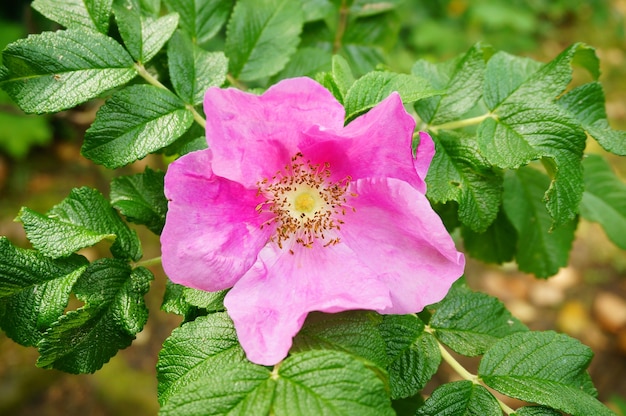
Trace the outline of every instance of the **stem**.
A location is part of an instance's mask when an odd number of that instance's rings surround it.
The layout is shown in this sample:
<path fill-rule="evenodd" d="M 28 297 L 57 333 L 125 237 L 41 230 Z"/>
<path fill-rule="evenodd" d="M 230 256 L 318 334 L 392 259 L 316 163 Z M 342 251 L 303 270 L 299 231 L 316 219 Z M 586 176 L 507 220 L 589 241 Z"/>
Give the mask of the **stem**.
<path fill-rule="evenodd" d="M 344 35 L 347 25 L 349 13 L 349 8 L 347 5 L 345 0 L 342 0 L 339 12 L 339 20 L 338 25 L 333 44 L 333 48 L 332 53 L 335 54 L 341 49 L 342 45 L 342 39 Z"/>
<path fill-rule="evenodd" d="M 134 264 L 134 267 L 147 267 L 155 265 L 160 265 L 161 263 L 161 256 L 149 259 L 140 261 Z"/>
<path fill-rule="evenodd" d="M 460 128 L 479 124 L 484 120 L 488 118 L 496 118 L 492 113 L 487 113 L 480 116 L 470 118 L 441 124 L 439 125 L 429 126 L 428 129 L 435 133 L 439 130 L 447 129 L 448 130 Z"/>
<path fill-rule="evenodd" d="M 234 87 L 240 90 L 245 91 L 247 90 L 247 87 L 239 81 L 229 73 L 226 76 L 227 81 Z"/>
<path fill-rule="evenodd" d="M 193 115 L 195 121 L 204 129 L 206 128 L 206 121 L 202 116 L 195 108 L 195 107 L 187 103 L 186 107 Z"/>

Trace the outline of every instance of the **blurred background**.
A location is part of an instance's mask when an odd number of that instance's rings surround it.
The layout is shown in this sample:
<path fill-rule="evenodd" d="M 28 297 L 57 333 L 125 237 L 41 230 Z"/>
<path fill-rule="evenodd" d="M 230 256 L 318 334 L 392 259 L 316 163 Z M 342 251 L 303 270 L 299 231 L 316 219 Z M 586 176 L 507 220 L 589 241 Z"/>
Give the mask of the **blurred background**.
<path fill-rule="evenodd" d="M 488 43 L 499 49 L 548 62 L 571 43 L 581 41 L 596 47 L 600 58 L 609 119 L 613 128 L 626 130 L 626 0 L 405 0 L 397 12 L 398 37 L 388 41 L 386 64 L 395 71 L 408 72 L 417 58 L 442 61 L 464 52 L 476 41 Z M 515 265 L 492 266 L 470 261 L 466 275 L 471 287 L 496 296 L 519 318 L 533 330 L 554 329 L 568 333 L 592 348 L 596 355 L 590 370 L 602 401 L 607 402 L 620 415 L 626 414 L 626 253 L 611 244 L 599 226 L 583 221 L 579 226 L 569 266 L 549 280 L 540 280 L 516 271 Z M 158 412 L 155 365 L 162 342 L 180 322 L 180 318 L 159 311 L 166 278 L 159 267 L 152 267 L 156 277 L 147 299 L 151 314 L 148 323 L 131 347 L 122 351 L 96 374 L 75 376 L 36 368 L 37 350 L 19 346 L 0 333 L 0 415 L 30 416 L 85 415 L 154 415 Z M 108 185 L 113 176 L 144 171 L 145 165 L 164 168 L 164 159 L 152 156 L 113 173 L 79 156 L 84 131 L 92 122 L 99 103 L 95 101 L 54 115 L 26 116 L 0 90 L 0 235 L 6 235 L 17 246 L 28 247 L 21 225 L 13 221 L 21 205 L 43 213 L 62 200 L 74 187 L 92 186 L 108 195 Z M 13 0 L 0 4 L 0 50 L 9 43 L 28 34 L 58 28 L 29 7 L 28 0 Z M 158 238 L 144 228 L 136 227 L 142 241 L 146 258 L 160 256 Z M 626 181 L 626 159 L 608 156 L 619 176 Z M 82 253 L 92 259 L 106 255 L 107 247 L 95 246 Z M 443 364 L 437 382 L 455 377 Z M 603 153 L 596 143 L 590 140 L 588 152 Z M 473 372 L 475 363 L 468 362 L 468 368 Z"/>

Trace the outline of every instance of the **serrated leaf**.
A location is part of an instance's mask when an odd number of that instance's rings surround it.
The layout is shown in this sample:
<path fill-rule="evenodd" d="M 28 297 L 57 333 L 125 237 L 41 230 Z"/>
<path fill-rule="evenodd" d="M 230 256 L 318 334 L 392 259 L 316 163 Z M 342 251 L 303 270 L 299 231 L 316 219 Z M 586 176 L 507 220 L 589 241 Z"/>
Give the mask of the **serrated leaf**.
<path fill-rule="evenodd" d="M 250 81 L 273 75 L 280 71 L 295 52 L 300 39 L 303 23 L 302 7 L 300 1 L 284 0 L 241 0 L 236 3 L 228 25 L 225 47 L 225 54 L 229 59 L 230 72 L 234 77 L 243 81 Z"/>
<path fill-rule="evenodd" d="M 54 0 L 36 0 L 30 5 L 36 10 L 43 15 L 67 28 L 85 28 L 98 31 L 104 34 L 108 33 L 109 21 L 113 0 L 66 0 L 62 1 Z"/>
<path fill-rule="evenodd" d="M 517 240 L 517 232 L 511 223 L 501 209 L 493 223 L 483 232 L 478 233 L 467 227 L 462 227 L 461 230 L 463 241 L 465 251 L 471 256 L 484 262 L 501 264 L 513 260 L 516 252 Z"/>
<path fill-rule="evenodd" d="M 487 385 L 504 394 L 523 400 L 543 405 L 566 412 L 574 416 L 602 415 L 615 415 L 589 393 L 596 393 L 589 388 L 589 379 L 586 369 L 593 355 L 590 349 L 574 339 L 551 331 L 545 332 L 522 332 L 511 335 L 501 340 L 486 352 L 480 363 L 478 371 L 480 377 Z"/>
<path fill-rule="evenodd" d="M 23 223 L 26 234 L 33 246 L 47 256 L 55 258 L 67 256 L 82 248 L 91 246 L 104 239 L 113 240 L 111 251 L 116 258 L 138 260 L 142 254 L 139 240 L 135 232 L 129 229 L 99 191 L 86 187 L 73 189 L 68 197 L 59 204 L 55 206 L 45 215 L 39 214 L 25 207 L 20 210 L 17 220 Z"/>
<path fill-rule="evenodd" d="M 335 314 L 326 314 L 315 312 L 308 315 L 304 325 L 294 340 L 292 352 L 320 349 L 332 349 L 349 353 L 368 360 L 383 369 L 387 364 L 387 355 L 385 349 L 385 344 L 377 328 L 380 317 L 372 312 L 358 311 L 351 311 Z"/>
<path fill-rule="evenodd" d="M 518 319 L 514 318 L 511 314 L 498 299 L 479 292 L 473 292 L 464 286 L 451 291 L 441 302 L 434 306 L 434 311 L 429 324 L 438 339 L 458 353 L 467 356 L 475 356 L 483 354 L 500 339 L 514 333 L 529 330 Z"/>
<path fill-rule="evenodd" d="M 182 296 L 187 303 L 193 306 L 213 312 L 218 311 L 225 311 L 224 303 L 224 299 L 228 291 L 229 290 L 224 290 L 212 292 L 205 291 L 188 287 L 184 287 L 182 291 Z"/>
<path fill-rule="evenodd" d="M 171 397 L 179 394 L 184 395 L 194 383 L 209 380 L 214 376 L 223 381 L 222 370 L 228 364 L 245 362 L 245 355 L 240 345 L 232 322 L 226 313 L 215 313 L 207 316 L 199 317 L 192 321 L 184 324 L 179 328 L 175 329 L 164 343 L 157 362 L 158 394 L 159 401 L 162 405 L 170 401 Z M 211 384 L 219 384 L 213 380 Z"/>
<path fill-rule="evenodd" d="M 337 351 L 314 350 L 295 354 L 286 359 L 271 373 L 267 368 L 246 362 L 226 363 L 210 378 L 199 378 L 171 397 L 160 410 L 160 416 L 180 416 L 203 415 L 211 408 L 211 415 L 257 415 L 296 416 L 329 414 L 338 415 L 382 416 L 394 414 L 382 381 L 362 363 L 348 354 Z"/>
<path fill-rule="evenodd" d="M 458 119 L 472 108 L 482 95 L 485 66 L 485 59 L 488 49 L 478 44 L 470 49 L 467 53 L 451 61 L 435 64 L 422 60 L 417 61 L 412 68 L 412 73 L 429 81 L 433 88 L 444 91 L 446 93 L 417 102 L 415 107 L 421 119 L 432 125 L 441 124 Z"/>
<path fill-rule="evenodd" d="M 345 95 L 346 120 L 350 120 L 371 108 L 387 97 L 393 92 L 398 92 L 402 99 L 403 103 L 411 103 L 440 93 L 440 91 L 433 89 L 425 79 L 416 76 L 383 71 L 377 71 L 368 73 L 354 82 Z"/>
<path fill-rule="evenodd" d="M 87 267 L 88 263 L 84 257 L 75 255 L 62 259 L 55 260 L 48 258 L 33 250 L 26 250 L 15 247 L 4 237 L 0 237 L 0 326 L 11 339 L 24 346 L 34 346 L 41 338 L 43 332 L 63 314 L 64 309 L 67 305 L 71 290 L 75 282 Z"/>
<path fill-rule="evenodd" d="M 174 283 L 167 279 L 166 281 L 166 285 L 161 306 L 161 310 L 170 313 L 180 315 L 184 317 L 184 322 L 190 321 L 198 317 L 198 308 L 189 304 L 184 298 L 183 295 L 184 286 Z"/>
<path fill-rule="evenodd" d="M 228 66 L 228 61 L 223 52 L 208 52 L 193 44 L 187 36 L 181 32 L 176 32 L 168 44 L 168 61 L 170 77 L 175 90 L 178 94 L 187 104 L 196 105 L 202 102 L 207 89 L 212 86 L 220 86 L 225 82 Z"/>
<path fill-rule="evenodd" d="M 603 228 L 609 238 L 620 248 L 626 249 L 626 184 L 617 177 L 608 162 L 602 156 L 590 154 L 583 160 L 585 187 L 581 204 L 581 214 L 586 220 L 598 222 Z"/>
<path fill-rule="evenodd" d="M 537 71 L 543 64 L 539 62 L 525 57 L 514 56 L 500 50 L 490 58 L 486 66 L 485 73 L 484 96 L 485 103 L 488 108 L 495 108 L 515 91 L 529 76 Z"/>
<path fill-rule="evenodd" d="M 167 200 L 164 194 L 164 173 L 161 171 L 153 171 L 148 166 L 143 173 L 115 178 L 111 183 L 111 190 L 110 195 L 111 205 L 117 209 L 126 217 L 128 221 L 145 225 L 155 234 L 160 235 L 165 222 L 165 217 L 167 210 Z"/>
<path fill-rule="evenodd" d="M 462 223 L 477 232 L 484 231 L 495 219 L 499 210 L 502 193 L 502 174 L 495 171 L 481 155 L 474 140 L 466 136 L 454 135 L 450 133 L 443 132 L 437 136 L 433 135 L 436 151 L 427 175 L 428 191 L 427 196 L 435 202 L 455 201 L 459 203 L 458 216 Z"/>
<path fill-rule="evenodd" d="M 523 406 L 525 407 L 517 408 L 513 416 L 560 416 L 563 414 L 548 407 L 540 406 Z"/>
<path fill-rule="evenodd" d="M 553 228 L 553 222 L 543 202 L 544 189 L 549 184 L 549 178 L 545 175 L 532 167 L 525 167 L 513 172 L 507 172 L 505 176 L 504 185 L 503 208 L 507 216 L 517 231 L 518 238 L 516 259 L 520 270 L 534 274 L 539 277 L 548 277 L 557 273 L 559 268 L 566 265 L 573 240 L 577 222 L 571 221 L 563 225 Z"/>
<path fill-rule="evenodd" d="M 486 416 L 502 416 L 502 411 L 497 401 L 489 391 L 481 386 L 465 380 L 444 384 L 438 387 L 426 401 L 424 405 L 418 409 L 416 416 L 471 416 L 475 415 Z"/>
<path fill-rule="evenodd" d="M 78 310 L 69 312 L 52 325 L 38 345 L 40 356 L 36 365 L 45 368 L 53 368 L 72 373 L 93 373 L 104 365 L 117 351 L 130 345 L 135 336 L 144 326 L 148 315 L 143 296 L 148 290 L 152 274 L 144 268 L 131 269 L 126 262 L 113 259 L 100 259 L 91 264 L 75 285 L 76 296 L 87 304 Z"/>
<path fill-rule="evenodd" d="M 193 121 L 193 114 L 186 109 L 184 102 L 168 90 L 149 85 L 132 85 L 117 92 L 99 109 L 94 122 L 87 131 L 81 153 L 93 161 L 112 169 L 128 164 L 170 144 L 179 137 L 189 128 Z"/>
<path fill-rule="evenodd" d="M 608 123 L 605 107 L 605 96 L 600 83 L 596 82 L 592 82 L 578 87 L 570 91 L 558 100 L 558 104 L 578 121 L 587 132 L 591 136 L 606 150 L 615 154 L 626 156 L 626 132 L 613 130 Z"/>
<path fill-rule="evenodd" d="M 180 16 L 180 27 L 193 39 L 195 43 L 201 45 L 207 42 L 217 34 L 226 21 L 233 6 L 232 0 L 163 0 L 169 10 L 173 12 L 177 12 Z"/>
<path fill-rule="evenodd" d="M 432 335 L 424 331 L 425 325 L 416 315 L 385 315 L 379 329 L 385 342 L 389 363 L 387 370 L 389 374 L 391 390 L 391 397 L 395 399 L 412 396 L 422 389 L 435 373 L 441 361 L 441 357 L 437 343 Z"/>
<path fill-rule="evenodd" d="M 136 61 L 145 64 L 153 58 L 165 44 L 174 32 L 178 25 L 178 14 L 173 13 L 157 18 L 143 15 L 140 9 L 129 6 L 120 5 L 115 7 L 115 15 L 119 30 L 125 45 L 127 49 Z"/>
<path fill-rule="evenodd" d="M 7 46 L 3 53 L 3 63 L 7 69 L 7 74 L 0 80 L 0 85 L 25 112 L 34 113 L 57 112 L 80 104 L 108 90 L 130 81 L 137 73 L 133 66 L 133 60 L 123 47 L 111 38 L 96 32 L 79 29 L 70 29 L 65 31 L 47 32 L 19 40 Z"/>
<path fill-rule="evenodd" d="M 334 55 L 332 58 L 332 76 L 341 94 L 342 99 L 340 100 L 343 104 L 345 96 L 354 83 L 355 79 L 351 69 L 348 63 L 342 56 L 338 55 Z"/>

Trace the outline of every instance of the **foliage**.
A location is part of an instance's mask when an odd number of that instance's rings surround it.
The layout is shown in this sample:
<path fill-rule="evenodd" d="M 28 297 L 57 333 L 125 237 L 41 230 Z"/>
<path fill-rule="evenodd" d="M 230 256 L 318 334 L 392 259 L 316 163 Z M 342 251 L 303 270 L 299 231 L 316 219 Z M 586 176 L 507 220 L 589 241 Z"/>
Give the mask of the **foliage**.
<path fill-rule="evenodd" d="M 156 152 L 181 154 L 202 146 L 202 95 L 209 86 L 265 89 L 281 78 L 305 75 L 317 78 L 346 108 L 346 122 L 365 112 L 391 92 L 398 91 L 407 107 L 418 116 L 418 129 L 432 134 L 437 151 L 427 178 L 429 199 L 440 211 L 449 231 L 459 228 L 468 253 L 481 261 L 501 263 L 515 259 L 520 269 L 545 279 L 566 265 L 580 215 L 601 224 L 615 244 L 624 249 L 626 189 L 601 156 L 584 155 L 585 143 L 593 137 L 606 151 L 625 156 L 624 133 L 612 130 L 607 120 L 597 58 L 593 47 L 577 42 L 546 63 L 515 56 L 480 42 L 447 62 L 416 61 L 410 74 L 390 71 L 381 65 L 402 25 L 403 2 L 367 0 L 237 1 L 233 8 L 231 0 L 123 0 L 68 2 L 36 0 L 32 7 L 65 29 L 32 35 L 9 44 L 2 53 L 0 87 L 26 113 L 57 113 L 98 97 L 105 101 L 85 136 L 82 155 L 112 170 Z M 184 316 L 185 322 L 165 341 L 157 364 L 162 415 L 239 414 L 383 414 L 454 415 L 513 413 L 485 387 L 539 406 L 521 406 L 517 415 L 553 415 L 561 411 L 576 415 L 612 415 L 595 397 L 596 392 L 586 371 L 592 353 L 573 338 L 551 332 L 529 331 L 496 300 L 459 284 L 445 299 L 418 316 L 384 316 L 362 311 L 310 316 L 294 343 L 291 355 L 272 369 L 247 362 L 222 303 L 224 292 L 209 294 L 169 284 L 162 308 Z M 0 326 L 16 343 L 39 348 L 38 366 L 76 373 L 94 372 L 121 349 L 128 346 L 146 322 L 148 312 L 143 300 L 153 276 L 142 266 L 140 241 L 125 221 L 143 225 L 159 235 L 168 205 L 163 194 L 163 173 L 146 168 L 144 173 L 112 179 L 110 201 L 94 189 L 78 188 L 44 215 L 23 207 L 18 216 L 34 249 L 21 249 L 0 237 Z M 442 359 L 452 364 L 465 380 L 439 386 L 424 403 L 419 393 L 436 372 Z M 525 2 L 516 2 L 508 9 L 485 3 L 471 9 L 474 17 L 510 16 L 511 10 L 523 10 Z M 76 251 L 103 241 L 109 242 L 112 257 L 89 262 Z M 447 351 L 481 358 L 476 375 L 465 371 Z M 588 82 L 572 86 L 573 66 L 585 70 Z M 520 30 L 533 30 L 526 11 L 514 19 Z M 67 308 L 72 295 L 84 305 Z"/>

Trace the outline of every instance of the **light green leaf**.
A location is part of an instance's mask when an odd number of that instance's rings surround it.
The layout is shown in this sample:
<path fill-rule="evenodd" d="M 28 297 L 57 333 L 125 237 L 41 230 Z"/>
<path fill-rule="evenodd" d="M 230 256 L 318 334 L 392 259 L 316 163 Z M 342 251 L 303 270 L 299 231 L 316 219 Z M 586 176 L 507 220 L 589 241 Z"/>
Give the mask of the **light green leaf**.
<path fill-rule="evenodd" d="M 346 119 L 351 120 L 374 106 L 386 98 L 393 92 L 398 92 L 404 103 L 411 103 L 418 100 L 438 94 L 440 92 L 433 89 L 425 79 L 412 75 L 395 73 L 383 71 L 375 71 L 367 74 L 355 81 L 346 93 L 345 97 Z M 340 89 L 344 87 L 337 85 Z"/>
<path fill-rule="evenodd" d="M 560 416 L 563 414 L 548 407 L 540 406 L 523 406 L 525 407 L 518 408 L 515 412 L 513 416 Z"/>
<path fill-rule="evenodd" d="M 416 416 L 472 416 L 476 415 L 485 416 L 502 416 L 502 411 L 495 397 L 486 389 L 469 381 L 465 380 L 444 384 L 438 387 L 426 401 L 424 405 L 418 409 Z"/>
<path fill-rule="evenodd" d="M 3 53 L 3 63 L 7 69 L 7 74 L 0 80 L 0 85 L 25 112 L 34 113 L 57 112 L 77 105 L 97 96 L 106 91 L 130 81 L 136 74 L 131 56 L 116 42 L 111 38 L 96 32 L 78 29 L 71 29 L 66 31 L 46 32 L 16 41 L 7 46 Z"/>
<path fill-rule="evenodd" d="M 143 296 L 149 290 L 149 283 L 153 276 L 145 267 L 132 270 L 128 264 L 122 261 L 113 259 L 101 259 L 93 262 L 76 283 L 75 290 L 77 297 L 85 302 L 85 306 L 75 311 L 70 311 L 51 326 L 38 345 L 40 356 L 36 365 L 45 368 L 53 368 L 72 373 L 92 373 L 99 369 L 120 349 L 126 348 L 146 323 L 148 315 Z"/>
<path fill-rule="evenodd" d="M 25 346 L 34 346 L 41 338 L 43 332 L 62 315 L 69 299 L 71 289 L 75 282 L 87 267 L 88 263 L 84 257 L 76 255 L 61 259 L 55 260 L 48 258 L 33 250 L 26 250 L 15 247 L 4 237 L 0 237 L 0 328 L 5 331 L 6 335 L 18 343 Z"/>
<path fill-rule="evenodd" d="M 481 355 L 500 339 L 511 334 L 528 330 L 520 321 L 513 317 L 510 313 L 498 299 L 479 292 L 474 292 L 463 286 L 450 291 L 446 298 L 436 305 L 434 313 L 429 324 L 434 331 L 435 336 L 442 342 L 460 354 L 468 356 L 474 356 Z"/>
<path fill-rule="evenodd" d="M 553 228 L 553 222 L 543 202 L 543 192 L 549 181 L 548 177 L 534 168 L 526 167 L 520 169 L 516 172 L 509 172 L 505 175 L 503 203 L 505 213 L 517 231 L 518 235 L 517 253 L 516 257 L 519 268 L 523 271 L 533 273 L 539 277 L 548 277 L 557 273 L 560 267 L 566 266 L 573 239 L 577 221 L 571 221 L 560 226 Z"/>
<path fill-rule="evenodd" d="M 543 64 L 529 58 L 514 56 L 500 50 L 492 56 L 487 63 L 485 73 L 484 96 L 485 104 L 491 109 L 495 108 L 514 92 L 529 76 L 537 71 Z M 555 97 L 549 97 L 550 100 Z"/>
<path fill-rule="evenodd" d="M 390 361 L 387 369 L 389 374 L 391 390 L 391 395 L 393 399 L 408 397 L 413 395 L 423 388 L 436 372 L 441 361 L 441 357 L 437 343 L 432 335 L 424 331 L 425 325 L 416 315 L 385 315 L 379 329 L 386 344 L 387 353 Z"/>
<path fill-rule="evenodd" d="M 175 90 L 186 104 L 196 105 L 202 102 L 206 91 L 209 87 L 222 85 L 226 78 L 228 62 L 223 52 L 208 52 L 193 44 L 186 34 L 177 31 L 168 44 L 168 61 L 170 77 Z"/>
<path fill-rule="evenodd" d="M 275 82 L 281 79 L 291 78 L 305 76 L 313 78 L 317 74 L 324 71 L 328 71 L 331 67 L 331 52 L 317 48 L 309 47 L 305 47 L 297 50 L 297 51 L 291 58 L 283 70 L 271 79 Z"/>
<path fill-rule="evenodd" d="M 193 306 L 213 312 L 216 311 L 225 311 L 224 303 L 224 299 L 228 291 L 229 290 L 224 290 L 212 292 L 196 289 L 188 287 L 184 287 L 182 291 L 182 296 L 187 303 Z"/>
<path fill-rule="evenodd" d="M 355 79 L 351 69 L 348 63 L 342 56 L 338 55 L 334 55 L 332 58 L 332 76 L 341 94 L 342 99 L 340 101 L 343 103 L 346 96 L 348 92 L 354 83 Z"/>
<path fill-rule="evenodd" d="M 133 85 L 116 92 L 98 111 L 95 121 L 87 131 L 81 153 L 88 158 L 111 169 L 119 167 L 135 161 L 170 144 L 184 133 L 193 122 L 193 115 L 186 108 L 184 103 L 175 95 L 167 90 L 149 85 Z"/>
<path fill-rule="evenodd" d="M 161 171 L 153 171 L 148 166 L 143 173 L 132 175 L 118 177 L 111 182 L 111 191 L 110 193 L 111 205 L 117 209 L 126 217 L 128 221 L 145 225 L 153 232 L 159 236 L 165 222 L 165 217 L 167 210 L 167 200 L 164 195 L 164 173 Z"/>
<path fill-rule="evenodd" d="M 626 184 L 617 177 L 608 162 L 602 157 L 598 155 L 589 154 L 583 161 L 585 185 L 581 206 L 581 214 L 585 219 L 600 223 L 609 238 L 619 247 L 626 250 Z"/>
<path fill-rule="evenodd" d="M 305 22 L 309 22 L 323 19 L 327 17 L 334 12 L 336 8 L 333 4 L 331 0 L 302 0 L 302 5 L 304 14 L 304 18 Z"/>
<path fill-rule="evenodd" d="M 34 0 L 31 5 L 36 10 L 43 15 L 67 28 L 84 28 L 98 31 L 104 34 L 108 33 L 109 21 L 113 0 L 66 0 L 62 1 L 54 0 Z"/>
<path fill-rule="evenodd" d="M 180 16 L 180 26 L 192 39 L 196 44 L 203 45 L 217 34 L 226 21 L 234 4 L 233 0 L 163 0 L 169 10 L 173 12 L 177 12 Z"/>
<path fill-rule="evenodd" d="M 393 10 L 403 3 L 404 0 L 356 0 L 352 2 L 350 9 L 351 14 L 361 17 L 370 16 L 382 13 L 385 13 Z"/>
<path fill-rule="evenodd" d="M 240 0 L 236 4 L 228 24 L 225 48 L 226 55 L 229 59 L 229 65 L 230 71 L 234 77 L 243 81 L 250 81 L 273 75 L 283 69 L 289 59 L 295 52 L 300 39 L 303 23 L 302 7 L 300 1 L 284 0 Z"/>
<path fill-rule="evenodd" d="M 502 339 L 486 352 L 480 363 L 478 371 L 480 378 L 489 386 L 502 393 L 528 402 L 540 404 L 563 411 L 574 416 L 615 416 L 612 412 L 593 397 L 595 390 L 590 387 L 589 375 L 585 372 L 593 355 L 592 351 L 575 339 L 550 331 L 545 332 L 520 332 Z"/>
<path fill-rule="evenodd" d="M 44 215 L 35 212 L 25 207 L 20 210 L 17 220 L 23 223 L 28 238 L 36 249 L 46 256 L 55 258 L 67 256 L 82 248 L 91 246 L 104 239 L 112 240 L 111 251 L 116 258 L 138 260 L 142 255 L 139 241 L 135 232 L 129 229 L 99 191 L 87 187 L 83 187 L 72 190 L 69 196 Z"/>

